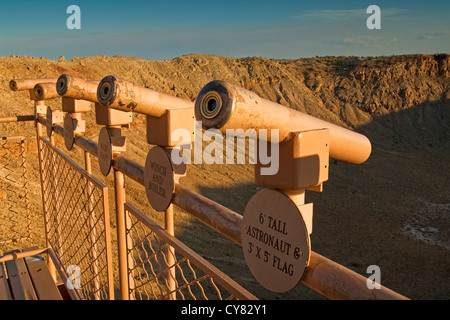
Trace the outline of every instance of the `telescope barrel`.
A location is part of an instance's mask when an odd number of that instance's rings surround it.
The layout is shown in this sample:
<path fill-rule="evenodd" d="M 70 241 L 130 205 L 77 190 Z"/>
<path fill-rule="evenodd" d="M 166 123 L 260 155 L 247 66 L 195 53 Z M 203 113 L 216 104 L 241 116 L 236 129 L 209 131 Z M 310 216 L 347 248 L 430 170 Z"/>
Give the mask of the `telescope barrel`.
<path fill-rule="evenodd" d="M 38 83 L 34 88 L 34 93 L 37 99 L 40 100 L 47 100 L 51 99 L 60 98 L 60 96 L 57 92 L 56 90 L 55 83 L 51 82 L 49 83 Z"/>
<path fill-rule="evenodd" d="M 202 122 L 204 128 L 216 128 L 225 133 L 227 129 L 241 130 L 255 129 L 258 136 L 260 129 L 272 130 L 279 129 L 279 142 L 285 141 L 295 132 L 328 128 L 330 132 L 330 157 L 337 160 L 358 164 L 362 163 L 367 160 L 371 153 L 371 144 L 368 138 L 363 135 L 295 110 L 262 98 L 250 91 L 223 81 L 216 80 L 209 83 L 201 90 L 195 102 L 195 113 L 197 120 Z M 270 142 L 270 133 L 266 138 Z"/>
<path fill-rule="evenodd" d="M 11 80 L 10 83 L 10 89 L 13 91 L 33 90 L 37 83 L 53 83 L 55 84 L 57 82 L 58 78 L 45 78 L 43 79 L 19 79 Z"/>
<path fill-rule="evenodd" d="M 160 117 L 165 114 L 168 109 L 176 109 L 193 108 L 194 106 L 193 102 L 166 94 L 160 93 L 151 89 L 139 86 L 129 81 L 117 78 L 113 76 L 107 76 L 101 80 L 98 86 L 97 96 L 99 103 L 107 107 L 123 111 L 130 112 L 130 111 L 156 117 Z"/>
<path fill-rule="evenodd" d="M 79 77 L 74 76 L 66 74 L 62 74 L 58 79 L 56 85 L 56 90 L 59 95 L 67 98 L 71 98 L 79 100 L 83 100 L 93 102 L 98 102 L 97 95 L 97 88 L 100 80 L 86 80 Z"/>

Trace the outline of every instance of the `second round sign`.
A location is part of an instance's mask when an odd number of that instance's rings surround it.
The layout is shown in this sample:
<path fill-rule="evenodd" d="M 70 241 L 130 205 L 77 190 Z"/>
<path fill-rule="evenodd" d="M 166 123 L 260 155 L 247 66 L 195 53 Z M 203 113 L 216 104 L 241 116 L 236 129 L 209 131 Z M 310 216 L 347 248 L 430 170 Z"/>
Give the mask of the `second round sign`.
<path fill-rule="evenodd" d="M 98 160 L 101 172 L 104 176 L 108 176 L 112 166 L 112 159 L 113 155 L 112 144 L 111 136 L 107 128 L 104 127 L 100 130 L 98 142 Z"/>
<path fill-rule="evenodd" d="M 67 150 L 72 150 L 74 142 L 74 130 L 75 132 L 74 125 L 74 121 L 70 115 L 71 114 L 67 113 L 64 118 L 64 140 Z"/>
<path fill-rule="evenodd" d="M 46 119 L 46 125 L 47 135 L 50 139 L 51 138 L 53 130 L 53 113 L 51 108 L 49 107 L 47 108 Z"/>
<path fill-rule="evenodd" d="M 151 205 L 156 211 L 161 212 L 165 211 L 170 206 L 175 186 L 174 172 L 171 160 L 169 154 L 163 148 L 156 146 L 149 151 L 146 161 L 144 175 L 144 181 L 147 197 Z"/>

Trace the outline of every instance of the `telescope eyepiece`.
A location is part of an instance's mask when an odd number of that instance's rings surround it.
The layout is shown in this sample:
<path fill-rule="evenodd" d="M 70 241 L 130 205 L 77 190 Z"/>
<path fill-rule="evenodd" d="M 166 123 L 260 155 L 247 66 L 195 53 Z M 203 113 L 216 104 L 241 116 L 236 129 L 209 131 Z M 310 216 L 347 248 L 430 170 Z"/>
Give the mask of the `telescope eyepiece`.
<path fill-rule="evenodd" d="M 100 96 L 104 99 L 108 98 L 109 94 L 110 96 L 111 88 L 111 84 L 107 82 L 104 82 L 100 88 Z"/>
<path fill-rule="evenodd" d="M 16 91 L 18 89 L 17 82 L 15 80 L 11 80 L 10 83 L 10 88 L 12 91 Z"/>
<path fill-rule="evenodd" d="M 60 76 L 57 81 L 56 86 L 57 93 L 62 96 L 63 95 L 67 93 L 68 89 L 68 76 L 65 74 L 64 74 Z"/>
<path fill-rule="evenodd" d="M 195 104 L 195 114 L 197 119 L 201 121 L 204 128 L 220 128 L 226 124 L 234 108 L 235 100 L 235 94 L 231 86 L 229 86 L 225 81 L 215 80 L 204 86 L 198 95 Z"/>
<path fill-rule="evenodd" d="M 44 91 L 42 87 L 40 86 L 36 86 L 34 89 L 34 93 L 37 98 L 42 99 L 42 97 L 44 93 Z"/>
<path fill-rule="evenodd" d="M 113 76 L 107 76 L 101 80 L 98 86 L 97 95 L 98 100 L 100 104 L 105 105 L 109 105 L 113 103 L 116 98 L 116 90 L 118 87 L 118 85 L 116 86 L 117 79 Z"/>
<path fill-rule="evenodd" d="M 216 117 L 219 113 L 222 107 L 222 100 L 220 96 L 217 92 L 213 91 L 210 91 L 202 98 L 200 110 L 201 114 L 207 119 L 212 119 Z"/>

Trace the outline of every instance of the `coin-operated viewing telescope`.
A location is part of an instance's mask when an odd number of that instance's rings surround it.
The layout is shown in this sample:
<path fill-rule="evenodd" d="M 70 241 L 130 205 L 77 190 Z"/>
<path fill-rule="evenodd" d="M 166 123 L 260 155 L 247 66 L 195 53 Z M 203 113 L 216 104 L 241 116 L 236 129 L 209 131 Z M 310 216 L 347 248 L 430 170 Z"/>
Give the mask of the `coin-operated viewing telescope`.
<path fill-rule="evenodd" d="M 196 119 L 201 121 L 204 128 L 216 128 L 225 134 L 228 129 L 244 131 L 253 128 L 260 143 L 266 144 L 267 150 L 278 153 L 278 170 L 272 174 L 264 175 L 261 169 L 266 166 L 258 153 L 255 169 L 255 182 L 268 188 L 260 191 L 251 198 L 244 211 L 241 235 L 244 255 L 250 270 L 255 278 L 266 288 L 275 292 L 285 292 L 294 288 L 300 281 L 309 263 L 311 249 L 310 234 L 312 233 L 313 203 L 305 203 L 305 190 L 323 191 L 323 182 L 328 181 L 329 158 L 359 164 L 367 160 L 371 152 L 371 142 L 363 135 L 262 98 L 255 93 L 223 81 L 214 81 L 209 83 L 200 91 L 195 102 Z M 268 134 L 267 131 L 279 133 L 276 135 Z"/>
<path fill-rule="evenodd" d="M 47 82 L 37 83 L 34 88 L 34 94 L 37 99 L 41 101 L 56 99 L 62 98 L 61 97 L 56 90 L 55 81 Z M 47 109 L 46 120 L 47 134 L 50 139 L 53 133 L 53 126 L 62 122 L 65 121 L 63 113 L 64 111 L 64 99 L 63 101 L 63 110 L 52 110 L 49 106 Z"/>
<path fill-rule="evenodd" d="M 34 95 L 38 101 L 43 101 L 55 99 L 60 98 L 60 97 L 56 91 L 55 83 L 54 82 L 44 82 L 36 84 L 33 90 Z M 47 135 L 50 139 L 52 137 L 53 129 L 53 125 L 63 122 L 63 112 L 60 110 L 53 110 L 49 107 L 47 107 L 46 120 Z"/>
<path fill-rule="evenodd" d="M 82 78 L 66 74 L 62 74 L 58 79 L 56 85 L 56 89 L 58 94 L 63 97 L 70 98 L 92 102 L 97 102 L 97 90 L 98 84 L 101 80 L 86 80 Z"/>
<path fill-rule="evenodd" d="M 42 117 L 47 116 L 50 111 L 49 108 L 47 108 L 45 100 L 51 99 L 49 97 L 51 95 L 53 99 L 52 92 L 45 91 L 48 90 L 52 91 L 51 87 L 55 85 L 57 78 L 45 78 L 41 79 L 15 79 L 11 80 L 9 84 L 12 91 L 29 91 L 30 96 L 30 100 L 35 101 L 35 106 L 34 110 L 35 114 L 35 124 L 36 126 L 38 117 Z M 55 120 L 58 120 L 59 113 L 55 115 Z M 39 90 L 35 86 L 42 85 Z M 48 133 L 48 127 L 47 130 Z"/>
<path fill-rule="evenodd" d="M 132 113 L 109 109 L 98 102 L 97 91 L 100 80 L 86 80 L 82 78 L 67 74 L 63 74 L 59 78 L 56 84 L 56 89 L 59 95 L 63 96 L 63 108 L 67 112 L 65 120 L 65 140 L 67 132 L 67 141 L 66 145 L 69 149 L 73 143 L 73 135 L 79 133 L 73 130 L 80 124 L 85 124 L 81 117 L 81 113 L 91 111 L 91 103 L 94 103 L 95 109 L 95 119 L 97 124 L 103 126 L 99 133 L 98 146 L 99 144 L 98 160 L 100 168 L 102 174 L 106 176 L 110 173 L 112 166 L 113 155 L 126 151 L 126 137 L 122 134 L 124 129 L 128 128 L 132 121 Z"/>
<path fill-rule="evenodd" d="M 365 136 L 306 114 L 262 98 L 253 92 L 222 81 L 213 81 L 206 85 L 200 92 L 196 101 L 195 111 L 197 120 L 201 120 L 204 128 L 219 128 L 223 133 L 227 129 L 241 129 L 245 130 L 250 128 L 259 129 L 279 129 L 279 142 L 287 141 L 293 132 L 327 128 L 330 132 L 330 157 L 334 159 L 357 164 L 362 163 L 367 160 L 371 152 L 371 143 Z M 270 140 L 270 134 L 267 139 Z"/>
<path fill-rule="evenodd" d="M 147 127 L 147 143 L 155 146 L 149 152 L 146 160 L 144 182 L 149 202 L 156 211 L 162 212 L 169 208 L 172 200 L 175 184 L 179 178 L 186 174 L 186 164 L 178 165 L 173 163 L 171 155 L 175 147 L 179 147 L 179 136 L 172 134 L 177 130 L 182 130 L 190 134 L 190 142 L 194 139 L 195 127 L 194 102 L 145 88 L 129 81 L 111 75 L 102 79 L 98 86 L 97 97 L 100 104 L 112 110 L 119 110 L 123 112 L 132 112 L 146 115 Z"/>
<path fill-rule="evenodd" d="M 61 98 L 57 91 L 56 92 L 56 87 L 54 82 L 49 82 L 47 83 L 43 82 L 41 83 L 37 83 L 34 88 L 34 94 L 38 100 L 48 100 L 52 99 Z"/>
<path fill-rule="evenodd" d="M 96 88 L 99 81 L 89 81 L 81 78 L 66 74 L 62 74 L 58 79 L 53 89 L 59 97 L 62 97 L 62 111 L 67 113 L 64 117 L 64 136 L 65 146 L 70 151 L 73 147 L 75 137 L 85 132 L 86 128 L 86 123 L 81 114 L 90 112 L 91 108 L 91 102 L 95 102 L 94 98 L 96 97 Z"/>
<path fill-rule="evenodd" d="M 39 83 L 56 83 L 56 82 L 58 78 L 44 78 L 42 79 L 14 79 L 10 81 L 10 90 L 15 91 L 34 90 L 34 87 Z"/>
<path fill-rule="evenodd" d="M 192 133 L 192 138 L 194 131 L 194 107 L 193 102 L 137 85 L 132 82 L 112 76 L 106 76 L 100 83 L 98 87 L 98 100 L 100 104 L 109 108 L 124 111 L 131 111 L 137 113 L 143 114 L 147 116 L 147 137 L 148 143 L 165 147 L 173 147 L 180 142 L 172 140 L 172 132 L 177 129 L 185 129 Z"/>

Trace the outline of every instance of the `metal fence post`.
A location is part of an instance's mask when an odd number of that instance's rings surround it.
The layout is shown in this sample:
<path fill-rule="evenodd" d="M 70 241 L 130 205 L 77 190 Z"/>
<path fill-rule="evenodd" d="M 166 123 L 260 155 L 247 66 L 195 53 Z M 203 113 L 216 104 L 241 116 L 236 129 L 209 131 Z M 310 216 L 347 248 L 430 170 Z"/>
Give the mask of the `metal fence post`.
<path fill-rule="evenodd" d="M 176 300 L 176 278 L 175 261 L 176 263 L 175 254 L 175 248 L 171 246 L 167 246 L 167 262 L 168 266 L 171 266 L 167 272 L 167 276 L 168 284 L 167 282 L 169 292 L 171 292 L 169 296 L 169 300 Z M 165 229 L 170 235 L 174 236 L 174 216 L 173 203 L 165 210 Z"/>
<path fill-rule="evenodd" d="M 115 187 L 116 207 L 116 211 L 118 243 L 119 276 L 120 288 L 120 292 L 121 300 L 129 300 L 128 266 L 127 263 L 127 248 L 126 225 L 125 212 L 124 207 L 126 200 L 124 181 L 124 175 L 118 170 L 114 169 L 114 181 Z"/>
<path fill-rule="evenodd" d="M 95 223 L 96 219 L 94 209 L 92 195 L 93 190 L 91 182 L 87 181 L 87 195 L 88 201 L 89 219 L 90 231 L 91 229 L 90 236 L 90 240 L 92 244 L 92 248 L 91 252 L 93 261 L 93 265 L 92 266 L 94 275 L 98 275 L 99 271 L 98 264 L 97 243 L 97 235 Z M 92 174 L 91 160 L 89 152 L 84 151 L 85 159 L 85 169 L 88 174 Z M 96 300 L 100 300 L 100 285 L 97 276 L 94 281 L 95 292 L 94 296 Z"/>
<path fill-rule="evenodd" d="M 46 246 L 51 247 L 49 240 L 48 233 L 48 229 L 47 212 L 46 205 L 47 201 L 44 199 L 45 191 L 44 192 L 43 165 L 42 144 L 40 138 L 42 135 L 42 124 L 38 120 L 40 113 L 38 112 L 39 108 L 43 109 L 45 105 L 44 101 L 35 101 L 35 107 L 36 129 L 37 145 L 38 149 L 39 169 L 40 167 L 39 173 L 41 185 L 41 189 L 43 205 L 44 217 L 44 223 Z M 56 281 L 57 275 L 55 265 L 50 258 L 48 261 L 48 267 L 51 274 L 54 280 Z"/>

